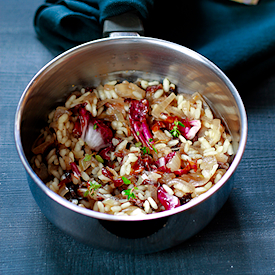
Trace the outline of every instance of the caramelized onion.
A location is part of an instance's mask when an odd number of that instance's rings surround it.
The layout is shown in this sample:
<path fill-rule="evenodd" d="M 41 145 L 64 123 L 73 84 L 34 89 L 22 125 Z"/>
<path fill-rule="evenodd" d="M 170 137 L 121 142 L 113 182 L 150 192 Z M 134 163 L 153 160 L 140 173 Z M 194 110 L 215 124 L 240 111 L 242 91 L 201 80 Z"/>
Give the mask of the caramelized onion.
<path fill-rule="evenodd" d="M 159 182 L 162 184 L 167 184 L 168 186 L 168 183 L 176 177 L 174 173 L 164 173 L 162 177 L 162 178 L 159 179 Z"/>
<path fill-rule="evenodd" d="M 166 164 L 166 167 L 170 169 L 172 173 L 173 172 L 179 170 L 181 165 L 181 161 L 180 154 L 177 152 L 176 152 L 172 159 Z"/>
<path fill-rule="evenodd" d="M 69 189 L 65 186 L 67 185 L 65 185 L 61 187 L 58 193 L 59 193 L 60 196 L 63 197 L 69 192 Z"/>
<path fill-rule="evenodd" d="M 168 186 L 173 186 L 178 189 L 182 191 L 183 190 L 178 187 L 179 186 L 184 186 L 181 188 L 184 188 L 186 194 L 187 193 L 193 193 L 195 190 L 195 186 L 191 183 L 185 180 L 181 177 L 180 178 L 176 178 L 172 180 L 169 183 L 168 181 Z"/>
<path fill-rule="evenodd" d="M 117 84 L 115 87 L 115 92 L 121 97 L 125 98 L 140 99 L 145 97 L 145 91 L 133 83 L 129 83 L 128 81 L 124 81 L 120 84 Z M 140 96 L 136 97 L 138 96 L 135 94 L 139 94 Z M 135 92 L 137 93 L 134 93 Z"/>
<path fill-rule="evenodd" d="M 167 106 L 166 110 L 168 110 L 166 111 L 170 113 L 171 116 L 171 114 L 180 118 L 182 118 L 184 115 L 184 113 L 182 112 L 183 111 L 175 107 L 168 105 L 170 106 Z"/>
<path fill-rule="evenodd" d="M 182 180 L 191 184 L 195 187 L 197 187 L 204 186 L 209 180 L 209 179 L 202 177 L 204 176 L 200 173 L 196 172 L 196 173 L 183 174 L 182 176 L 177 179 L 182 179 Z"/>
<path fill-rule="evenodd" d="M 57 107 L 55 112 L 54 115 L 53 121 L 58 121 L 59 117 L 60 117 L 64 114 L 68 114 L 69 116 L 73 113 L 70 111 L 66 109 L 68 108 L 62 107 Z"/>
<path fill-rule="evenodd" d="M 213 135 L 210 136 L 212 137 L 207 136 L 206 138 L 211 146 L 213 146 L 220 140 L 222 132 L 224 131 L 224 129 L 221 124 L 221 120 L 219 119 L 214 119 L 211 124 L 212 126 Z"/>
<path fill-rule="evenodd" d="M 41 134 L 34 143 L 32 150 L 33 153 L 37 155 L 40 154 L 44 154 L 44 153 L 50 146 L 54 144 L 55 139 L 55 135 L 52 135 L 50 139 L 46 141 L 43 142 L 44 136 L 44 134 Z"/>
<path fill-rule="evenodd" d="M 106 104 L 109 104 L 117 107 L 124 110 L 124 108 L 123 103 L 124 105 L 124 100 L 121 98 L 117 98 L 119 99 L 108 99 L 102 100 L 98 102 L 97 107 L 98 109 Z"/>
<path fill-rule="evenodd" d="M 166 108 L 176 97 L 177 96 L 173 93 L 172 93 L 160 103 L 153 109 L 152 114 L 154 117 L 159 118 L 160 114 L 165 111 Z"/>
<path fill-rule="evenodd" d="M 166 135 L 163 131 L 159 130 L 155 131 L 156 132 L 152 131 L 154 139 L 156 139 L 162 141 L 166 141 L 168 142 L 171 138 Z"/>

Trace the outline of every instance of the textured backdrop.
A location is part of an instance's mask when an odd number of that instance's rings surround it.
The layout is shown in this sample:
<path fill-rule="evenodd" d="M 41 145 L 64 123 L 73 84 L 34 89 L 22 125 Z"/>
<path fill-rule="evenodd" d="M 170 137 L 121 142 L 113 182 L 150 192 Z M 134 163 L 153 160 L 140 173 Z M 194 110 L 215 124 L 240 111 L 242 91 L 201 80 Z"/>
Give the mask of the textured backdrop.
<path fill-rule="evenodd" d="M 10 0 L 0 2 L 0 197 L 0 274 L 118 274 L 223 274 L 239 274 L 244 275 L 275 274 L 275 213 L 274 209 L 275 187 L 275 70 L 271 70 L 268 74 L 251 80 L 250 85 L 238 86 L 248 113 L 249 133 L 246 151 L 235 176 L 234 188 L 226 204 L 207 227 L 194 237 L 177 247 L 156 254 L 134 256 L 96 250 L 76 242 L 56 228 L 45 218 L 36 204 L 30 192 L 23 167 L 20 162 L 14 143 L 13 133 L 15 110 L 22 92 L 34 74 L 54 56 L 36 37 L 32 23 L 35 10 L 44 1 L 36 0 Z"/>

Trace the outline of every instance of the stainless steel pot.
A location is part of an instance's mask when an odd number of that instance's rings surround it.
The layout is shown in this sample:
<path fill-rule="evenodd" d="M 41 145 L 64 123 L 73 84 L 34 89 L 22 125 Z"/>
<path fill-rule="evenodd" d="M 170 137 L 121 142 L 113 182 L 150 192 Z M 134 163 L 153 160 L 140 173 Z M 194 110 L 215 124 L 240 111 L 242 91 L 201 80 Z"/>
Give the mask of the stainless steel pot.
<path fill-rule="evenodd" d="M 224 204 L 228 197 L 233 185 L 233 174 L 239 163 L 244 152 L 247 135 L 247 122 L 246 113 L 241 99 L 236 89 L 224 73 L 208 60 L 192 50 L 176 44 L 157 39 L 142 37 L 127 37 L 106 38 L 81 45 L 62 54 L 50 62 L 35 75 L 26 88 L 18 105 L 15 121 L 15 141 L 20 158 L 28 174 L 29 185 L 35 199 L 41 210 L 49 220 L 59 228 L 79 241 L 97 248 L 130 253 L 150 253 L 162 250 L 176 245 L 191 237 L 207 225 Z M 114 216 L 97 212 L 79 207 L 67 201 L 47 188 L 30 167 L 31 151 L 31 146 L 45 122 L 47 114 L 62 101 L 75 86 L 96 86 L 102 81 L 120 79 L 136 80 L 137 77 L 152 80 L 161 80 L 166 77 L 176 84 L 179 92 L 192 93 L 196 91 L 200 93 L 211 107 L 215 114 L 223 120 L 233 137 L 235 154 L 234 159 L 229 169 L 220 181 L 208 191 L 197 198 L 180 207 L 160 213 L 137 217 Z"/>

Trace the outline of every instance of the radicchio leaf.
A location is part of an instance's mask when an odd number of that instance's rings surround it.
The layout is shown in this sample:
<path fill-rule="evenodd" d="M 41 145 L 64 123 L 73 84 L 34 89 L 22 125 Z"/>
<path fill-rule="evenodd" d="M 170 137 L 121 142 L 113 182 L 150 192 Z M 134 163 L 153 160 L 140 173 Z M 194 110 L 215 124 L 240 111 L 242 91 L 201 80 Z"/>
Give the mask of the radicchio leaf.
<path fill-rule="evenodd" d="M 115 187 L 119 187 L 124 184 L 123 179 L 121 178 L 114 179 L 114 175 L 107 169 L 104 166 L 102 169 L 102 175 L 103 175 L 108 178 L 114 183 Z"/>
<path fill-rule="evenodd" d="M 184 120 L 184 122 L 182 122 L 185 126 L 186 127 L 179 126 L 179 130 L 183 135 L 186 139 L 191 140 L 192 140 L 200 129 L 201 128 L 201 124 L 200 120 L 196 120 L 190 121 Z"/>
<path fill-rule="evenodd" d="M 87 144 L 90 148 L 95 150 L 97 151 L 110 145 L 113 137 L 113 133 L 110 127 L 109 127 L 101 120 L 92 118 L 89 122 L 88 126 L 85 132 L 83 133 L 82 134 L 82 138 Z"/>
<path fill-rule="evenodd" d="M 71 164 L 70 162 L 71 168 L 75 177 L 78 178 L 82 177 L 81 176 L 81 174 L 75 162 L 71 162 Z"/>
<path fill-rule="evenodd" d="M 157 194 L 158 194 L 157 196 L 160 202 L 165 208 L 167 210 L 169 210 L 177 207 L 180 206 L 180 202 L 178 198 L 179 197 L 177 197 L 173 195 L 168 194 L 162 186 L 160 186 L 159 188 L 158 186 Z"/>
<path fill-rule="evenodd" d="M 169 173 L 171 172 L 169 168 L 166 167 L 166 164 L 170 161 L 171 161 L 174 156 L 175 156 L 176 152 L 172 152 L 168 154 L 164 157 L 159 158 L 155 163 L 158 168 L 159 171 Z"/>
<path fill-rule="evenodd" d="M 148 124 L 146 120 L 146 118 L 149 108 L 149 104 L 147 99 L 144 99 L 139 101 L 137 100 L 131 100 L 131 102 L 129 112 L 129 120 L 131 125 L 131 129 L 134 136 L 136 140 L 142 142 L 143 146 L 153 149 L 152 144 L 153 137 Z"/>
<path fill-rule="evenodd" d="M 108 153 L 111 149 L 114 150 L 114 147 L 112 146 L 108 146 L 110 147 L 107 147 L 103 149 L 99 152 L 99 155 L 105 160 L 109 160 L 107 161 L 111 160 L 110 155 L 109 157 Z"/>
<path fill-rule="evenodd" d="M 110 127 L 107 126 L 102 120 L 91 117 L 90 113 L 85 109 L 85 104 L 75 106 L 73 110 L 79 114 L 74 126 L 73 133 L 76 137 L 81 137 L 91 149 L 93 149 L 97 151 L 110 145 L 111 141 L 113 137 L 113 133 Z"/>
<path fill-rule="evenodd" d="M 74 126 L 73 133 L 76 137 L 82 137 L 83 133 L 85 133 L 87 127 L 90 119 L 90 116 L 88 112 L 85 108 L 86 104 L 78 104 L 80 105 L 76 105 L 72 110 L 74 113 L 78 113 L 79 114 Z"/>

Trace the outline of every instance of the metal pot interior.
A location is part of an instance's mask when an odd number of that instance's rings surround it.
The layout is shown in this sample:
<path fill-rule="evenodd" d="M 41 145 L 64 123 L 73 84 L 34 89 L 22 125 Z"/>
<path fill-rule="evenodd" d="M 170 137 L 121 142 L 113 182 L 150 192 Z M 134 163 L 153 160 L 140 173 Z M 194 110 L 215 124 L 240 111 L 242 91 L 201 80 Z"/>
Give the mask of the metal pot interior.
<path fill-rule="evenodd" d="M 50 62 L 36 74 L 27 87 L 19 103 L 16 116 L 15 137 L 17 148 L 22 161 L 31 177 L 41 188 L 42 183 L 34 173 L 29 164 L 31 157 L 31 146 L 47 120 L 47 114 L 62 102 L 64 102 L 69 93 L 79 86 L 96 86 L 109 80 L 123 80 L 134 81 L 138 78 L 149 80 L 161 80 L 166 77 L 177 86 L 179 93 L 190 93 L 199 92 L 210 106 L 218 118 L 222 118 L 233 138 L 233 144 L 236 155 L 231 166 L 223 178 L 218 184 L 202 195 L 196 201 L 180 207 L 174 211 L 170 210 L 160 214 L 152 215 L 146 219 L 156 218 L 177 213 L 200 203 L 212 195 L 231 177 L 241 158 L 245 147 L 247 130 L 246 114 L 240 97 L 234 86 L 222 72 L 212 63 L 198 54 L 182 46 L 157 39 L 141 37 L 124 37 L 122 38 L 108 38 L 84 44 L 66 52 Z M 123 219 L 118 217 L 106 217 L 111 215 L 94 213 L 90 216 L 107 220 L 118 220 Z M 46 192 L 55 200 L 57 195 L 50 190 Z M 70 203 L 62 200 L 57 201 L 67 207 Z M 76 212 L 88 214 L 84 210 L 80 209 Z M 224 197 L 227 198 L 230 190 L 228 190 Z M 217 210 L 222 206 L 218 205 Z M 71 209 L 75 210 L 74 205 Z"/>
<path fill-rule="evenodd" d="M 96 86 L 109 80 L 123 80 L 134 81 L 138 78 L 149 80 L 161 80 L 166 77 L 177 86 L 178 92 L 190 93 L 199 92 L 210 106 L 216 115 L 223 120 L 232 136 L 235 155 L 233 162 L 221 181 L 196 200 L 176 209 L 146 216 L 145 221 L 157 218 L 165 219 L 166 230 L 174 230 L 172 225 L 167 222 L 166 217 L 188 210 L 185 214 L 185 220 L 187 232 L 180 230 L 177 239 L 162 245 L 157 245 L 153 248 L 148 246 L 151 251 L 157 251 L 175 245 L 199 231 L 206 225 L 225 202 L 233 185 L 224 186 L 236 168 L 242 156 L 245 147 L 247 130 L 246 114 L 240 97 L 234 86 L 222 72 L 212 63 L 198 54 L 184 47 L 168 42 L 152 38 L 138 37 L 124 37 L 122 38 L 109 38 L 87 43 L 66 52 L 50 62 L 36 74 L 27 87 L 19 103 L 16 116 L 15 129 L 15 139 L 20 158 L 32 179 L 30 187 L 39 205 L 44 213 L 54 224 L 73 236 L 81 240 L 82 236 L 78 238 L 75 232 L 82 230 L 83 238 L 87 241 L 88 232 L 85 226 L 90 223 L 92 227 L 95 221 L 88 218 L 92 217 L 101 220 L 102 225 L 106 230 L 113 229 L 113 235 L 116 230 L 108 221 L 136 221 L 144 218 L 122 217 L 111 217 L 107 214 L 98 213 L 75 206 L 61 198 L 50 190 L 47 191 L 45 186 L 34 173 L 29 164 L 31 157 L 31 147 L 47 119 L 47 114 L 62 102 L 64 102 L 69 93 L 79 86 Z M 84 229 L 76 226 L 74 231 L 67 222 L 59 221 L 59 214 L 64 215 L 64 205 L 68 216 L 82 220 Z M 174 224 L 183 225 L 176 217 L 170 217 Z M 160 230 L 160 239 L 167 233 Z M 208 198 L 211 204 L 206 212 Z M 45 203 L 51 204 L 54 209 L 48 210 L 49 206 Z M 91 245 L 95 244 L 97 240 L 90 240 Z M 153 233 L 156 244 L 158 239 Z M 186 218 L 191 213 L 193 217 Z M 144 248 L 136 248 L 140 251 Z"/>
<path fill-rule="evenodd" d="M 165 77 L 177 85 L 179 92 L 190 93 L 199 92 L 210 106 L 216 115 L 223 119 L 234 139 L 234 147 L 237 152 L 242 126 L 243 115 L 240 111 L 242 104 L 237 92 L 233 85 L 217 67 L 203 57 L 188 49 L 169 42 L 141 37 L 127 38 L 104 39 L 100 41 L 87 43 L 58 57 L 43 68 L 34 78 L 25 91 L 25 95 L 20 107 L 20 111 L 22 115 L 21 135 L 24 151 L 29 161 L 31 146 L 48 113 L 61 102 L 65 100 L 66 96 L 78 86 L 96 86 L 107 81 L 117 79 L 135 81 L 138 77 L 150 80 L 161 80 Z"/>

